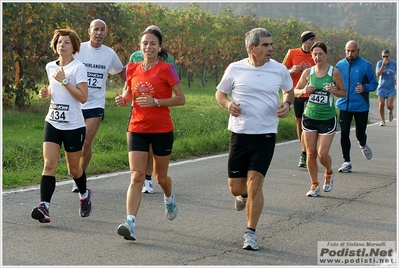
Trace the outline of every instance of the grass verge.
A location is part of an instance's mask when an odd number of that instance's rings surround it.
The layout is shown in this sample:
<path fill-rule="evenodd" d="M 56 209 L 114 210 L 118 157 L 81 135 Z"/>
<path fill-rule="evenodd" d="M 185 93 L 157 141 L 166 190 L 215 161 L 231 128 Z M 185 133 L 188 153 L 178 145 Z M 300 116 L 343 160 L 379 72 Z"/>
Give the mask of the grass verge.
<path fill-rule="evenodd" d="M 186 97 L 186 105 L 179 107 L 171 107 L 171 114 L 175 127 L 175 141 L 172 154 L 172 161 L 177 161 L 227 152 L 229 140 L 229 133 L 227 129 L 228 115 L 227 111 L 219 106 L 215 99 L 215 85 L 204 87 L 194 84 L 190 89 L 182 81 Z M 35 96 L 28 111 L 3 110 L 3 189 L 7 189 L 39 184 L 43 167 L 42 144 L 44 119 L 48 109 L 49 100 L 40 100 Z M 127 122 L 130 109 L 129 105 L 122 108 L 116 106 L 114 102 L 115 93 L 121 93 L 122 87 L 114 87 L 107 91 L 105 117 L 93 143 L 93 156 L 87 172 L 88 176 L 113 172 L 128 170 L 128 159 L 126 137 Z M 277 142 L 296 139 L 295 121 L 291 111 L 291 116 L 280 120 Z M 62 149 L 57 170 L 57 181 L 69 179 L 63 150 Z"/>

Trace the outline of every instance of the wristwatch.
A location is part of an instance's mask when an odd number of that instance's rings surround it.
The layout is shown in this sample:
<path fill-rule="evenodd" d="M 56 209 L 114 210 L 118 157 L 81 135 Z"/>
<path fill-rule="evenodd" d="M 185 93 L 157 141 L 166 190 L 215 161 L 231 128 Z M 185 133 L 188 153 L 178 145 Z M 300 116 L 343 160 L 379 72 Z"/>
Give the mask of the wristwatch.
<path fill-rule="evenodd" d="M 159 108 L 160 107 L 159 100 L 155 98 L 154 99 L 155 106 L 156 104 Z"/>
<path fill-rule="evenodd" d="M 291 111 L 291 103 L 288 101 L 284 101 L 289 104 L 289 108 Z"/>
<path fill-rule="evenodd" d="M 65 79 L 62 80 L 61 84 L 62 86 L 66 86 L 69 82 L 69 80 L 65 78 Z"/>

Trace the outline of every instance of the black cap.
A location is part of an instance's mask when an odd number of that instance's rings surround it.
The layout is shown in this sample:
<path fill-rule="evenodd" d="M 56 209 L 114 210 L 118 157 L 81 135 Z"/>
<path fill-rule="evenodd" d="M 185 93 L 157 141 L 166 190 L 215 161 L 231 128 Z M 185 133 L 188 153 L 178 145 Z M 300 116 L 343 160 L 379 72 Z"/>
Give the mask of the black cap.
<path fill-rule="evenodd" d="M 302 33 L 301 37 L 302 43 L 306 41 L 311 38 L 315 38 L 316 37 L 314 33 L 310 31 L 306 31 Z"/>

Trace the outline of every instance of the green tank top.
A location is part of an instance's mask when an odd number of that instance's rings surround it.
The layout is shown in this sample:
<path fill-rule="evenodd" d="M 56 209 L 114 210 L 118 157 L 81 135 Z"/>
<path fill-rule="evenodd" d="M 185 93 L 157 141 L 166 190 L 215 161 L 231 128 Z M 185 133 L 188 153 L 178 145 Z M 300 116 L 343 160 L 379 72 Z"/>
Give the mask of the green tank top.
<path fill-rule="evenodd" d="M 314 71 L 314 65 L 310 69 L 308 80 L 311 86 L 315 86 L 316 89 L 309 95 L 309 99 L 304 112 L 305 116 L 315 120 L 327 120 L 333 118 L 336 114 L 336 110 L 334 102 L 334 95 L 327 91 L 326 87 L 332 83 L 333 83 L 333 73 L 334 67 L 330 66 L 326 74 L 322 77 L 317 77 Z"/>

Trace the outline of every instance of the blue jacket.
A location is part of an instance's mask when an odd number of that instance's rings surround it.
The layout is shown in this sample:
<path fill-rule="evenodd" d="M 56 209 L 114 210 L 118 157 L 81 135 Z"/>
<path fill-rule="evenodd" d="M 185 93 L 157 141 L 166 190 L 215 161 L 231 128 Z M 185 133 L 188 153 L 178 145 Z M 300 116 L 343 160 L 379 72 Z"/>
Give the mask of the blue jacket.
<path fill-rule="evenodd" d="M 350 63 L 346 58 L 341 60 L 336 64 L 336 68 L 340 71 L 343 79 L 346 90 L 346 96 L 339 98 L 336 103 L 336 107 L 341 110 L 352 112 L 360 112 L 369 111 L 370 106 L 369 101 L 369 92 L 375 91 L 378 85 L 378 83 L 372 64 L 366 60 L 359 56 L 354 62 Z M 354 90 L 359 82 L 364 86 L 364 90 L 362 93 L 358 93 Z"/>

